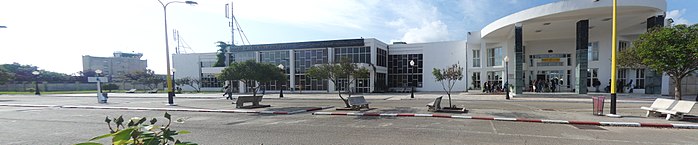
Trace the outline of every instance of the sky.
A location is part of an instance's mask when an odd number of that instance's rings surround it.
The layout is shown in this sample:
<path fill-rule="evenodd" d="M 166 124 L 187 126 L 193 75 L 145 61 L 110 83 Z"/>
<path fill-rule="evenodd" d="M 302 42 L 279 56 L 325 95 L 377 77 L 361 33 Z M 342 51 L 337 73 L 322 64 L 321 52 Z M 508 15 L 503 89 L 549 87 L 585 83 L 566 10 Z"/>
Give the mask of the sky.
<path fill-rule="evenodd" d="M 461 40 L 465 39 L 467 32 L 478 31 L 488 24 L 500 18 L 522 10 L 552 2 L 558 0 L 234 0 L 234 13 L 243 31 L 251 44 L 255 44 L 362 38 L 374 38 L 387 43 L 398 41 L 410 43 Z M 29 0 L 0 0 L 0 25 L 8 28 L 0 28 L 0 64 L 13 63 L 36 65 L 41 69 L 69 74 L 75 73 L 82 70 L 82 55 L 107 57 L 116 51 L 144 53 L 143 59 L 148 60 L 148 68 L 163 75 L 166 71 L 164 21 L 162 5 L 156 0 Z M 170 43 L 170 52 L 174 54 L 174 43 L 171 31 L 176 28 L 189 48 L 181 51 L 189 53 L 216 52 L 216 41 L 231 42 L 229 20 L 225 16 L 225 4 L 231 0 L 198 0 L 198 5 L 175 3 L 168 6 L 167 13 Z M 698 0 L 668 0 L 667 17 L 680 24 L 695 24 L 698 20 Z M 236 45 L 248 44 L 240 40 L 236 34 Z"/>

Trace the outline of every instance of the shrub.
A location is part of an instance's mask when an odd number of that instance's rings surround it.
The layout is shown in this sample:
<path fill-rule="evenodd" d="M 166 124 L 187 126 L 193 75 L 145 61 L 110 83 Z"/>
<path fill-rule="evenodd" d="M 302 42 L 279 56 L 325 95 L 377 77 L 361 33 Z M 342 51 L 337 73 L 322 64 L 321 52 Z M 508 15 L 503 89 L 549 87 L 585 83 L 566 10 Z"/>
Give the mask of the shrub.
<path fill-rule="evenodd" d="M 112 144 L 117 145 L 166 145 L 170 142 L 173 142 L 177 145 L 197 145 L 196 143 L 188 142 L 184 142 L 174 138 L 175 135 L 186 134 L 191 132 L 184 130 L 178 131 L 170 129 L 171 121 L 171 115 L 165 112 L 164 117 L 169 120 L 166 125 L 156 125 L 157 119 L 153 118 L 149 121 L 150 125 L 143 124 L 148 120 L 144 117 L 137 117 L 131 118 L 125 126 L 123 117 L 114 118 L 110 119 L 107 115 L 105 121 L 109 127 L 110 133 L 91 138 L 89 142 L 80 143 L 75 145 L 103 145 L 92 141 L 99 140 L 105 138 L 112 137 Z M 116 126 L 112 127 L 112 122 Z"/>

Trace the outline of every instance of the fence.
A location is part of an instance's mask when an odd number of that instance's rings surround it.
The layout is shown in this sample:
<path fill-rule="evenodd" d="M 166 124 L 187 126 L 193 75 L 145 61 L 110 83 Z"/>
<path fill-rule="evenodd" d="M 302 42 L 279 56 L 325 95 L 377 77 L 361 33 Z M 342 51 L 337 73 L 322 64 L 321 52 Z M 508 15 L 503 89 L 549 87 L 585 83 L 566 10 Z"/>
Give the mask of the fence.
<path fill-rule="evenodd" d="M 75 91 L 94 90 L 98 89 L 96 83 L 82 83 L 78 82 L 74 83 L 58 83 L 40 82 L 39 87 L 39 91 Z M 0 91 L 18 91 L 16 92 L 32 90 L 36 87 L 33 83 L 29 82 L 30 83 L 16 83 L 0 85 Z M 146 90 L 151 89 L 147 85 L 139 84 L 127 83 L 123 83 L 117 82 L 112 84 L 118 85 L 120 90 L 127 90 L 131 89 Z M 158 85 L 157 84 L 158 88 L 162 88 L 162 85 Z M 104 84 L 109 84 L 108 82 Z"/>

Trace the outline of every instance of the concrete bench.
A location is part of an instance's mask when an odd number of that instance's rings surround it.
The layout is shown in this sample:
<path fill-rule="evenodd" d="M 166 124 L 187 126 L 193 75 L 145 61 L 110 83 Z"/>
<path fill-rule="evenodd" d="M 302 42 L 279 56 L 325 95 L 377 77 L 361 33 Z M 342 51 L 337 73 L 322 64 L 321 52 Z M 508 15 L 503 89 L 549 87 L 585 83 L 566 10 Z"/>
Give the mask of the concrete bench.
<path fill-rule="evenodd" d="M 262 101 L 263 96 L 238 96 L 235 103 L 236 104 L 236 108 L 255 108 L 270 107 L 270 105 L 262 105 L 258 104 Z M 252 103 L 252 105 L 250 106 L 244 106 L 244 103 Z"/>
<path fill-rule="evenodd" d="M 154 90 L 148 90 L 147 93 L 156 93 L 160 90 L 156 89 L 152 89 Z"/>
<path fill-rule="evenodd" d="M 678 101 L 670 99 L 657 98 L 650 107 L 641 107 L 641 109 L 646 110 L 647 110 L 646 117 L 657 117 L 661 115 L 662 114 L 667 114 L 666 119 L 667 120 L 679 120 L 683 119 L 683 115 L 688 114 L 691 110 L 692 109 L 696 102 L 690 101 L 686 101 L 680 100 Z"/>
<path fill-rule="evenodd" d="M 432 112 L 439 111 L 442 109 L 440 104 L 443 97 L 444 96 L 440 96 L 438 97 L 432 102 L 431 102 L 426 105 L 428 107 L 428 111 Z"/>
<path fill-rule="evenodd" d="M 364 108 L 369 109 L 369 105 L 370 103 L 365 100 L 364 96 L 353 96 L 348 98 L 349 104 L 352 110 L 361 110 L 359 109 Z"/>

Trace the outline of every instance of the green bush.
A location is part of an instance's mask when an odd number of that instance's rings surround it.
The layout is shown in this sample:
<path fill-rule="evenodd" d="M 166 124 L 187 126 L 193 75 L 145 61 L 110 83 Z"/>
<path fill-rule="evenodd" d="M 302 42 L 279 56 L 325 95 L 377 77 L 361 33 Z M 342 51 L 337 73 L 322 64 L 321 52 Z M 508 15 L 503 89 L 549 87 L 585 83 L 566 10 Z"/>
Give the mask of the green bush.
<path fill-rule="evenodd" d="M 110 92 L 113 90 L 118 90 L 119 88 L 119 86 L 115 84 L 106 84 L 101 86 L 102 88 L 102 90 L 108 90 Z"/>
<path fill-rule="evenodd" d="M 174 138 L 177 135 L 191 133 L 185 130 L 178 131 L 170 129 L 171 121 L 171 115 L 165 112 L 164 117 L 169 120 L 166 125 L 156 125 L 157 119 L 153 118 L 149 121 L 150 125 L 143 124 L 148 120 L 144 117 L 141 118 L 137 117 L 131 118 L 125 127 L 123 117 L 113 118 L 106 117 L 105 121 L 109 127 L 110 133 L 91 138 L 89 142 L 80 143 L 75 145 L 103 145 L 92 141 L 99 140 L 105 138 L 112 137 L 112 145 L 166 145 L 170 142 L 174 142 L 175 145 L 197 145 L 196 143 L 188 142 L 184 142 Z M 112 127 L 112 121 L 115 126 L 116 127 Z"/>
<path fill-rule="evenodd" d="M 35 92 L 35 88 L 26 88 L 24 89 L 28 92 Z"/>

